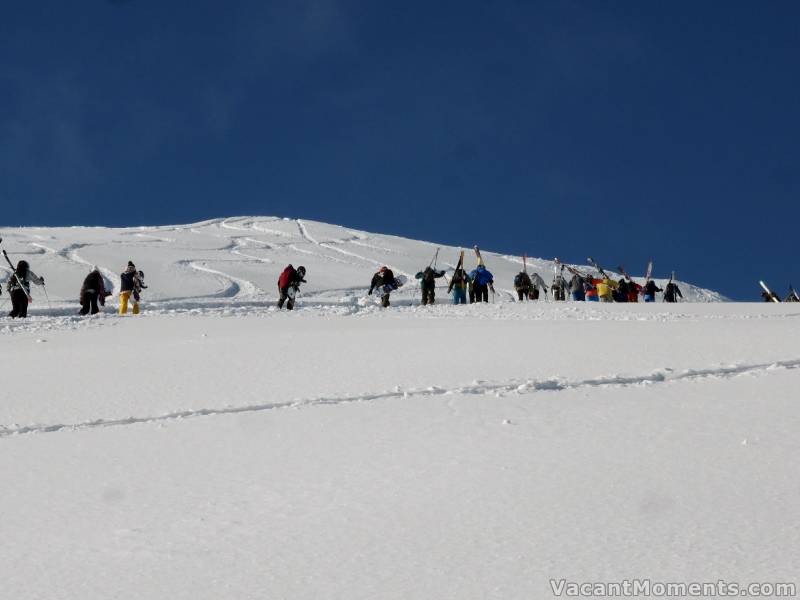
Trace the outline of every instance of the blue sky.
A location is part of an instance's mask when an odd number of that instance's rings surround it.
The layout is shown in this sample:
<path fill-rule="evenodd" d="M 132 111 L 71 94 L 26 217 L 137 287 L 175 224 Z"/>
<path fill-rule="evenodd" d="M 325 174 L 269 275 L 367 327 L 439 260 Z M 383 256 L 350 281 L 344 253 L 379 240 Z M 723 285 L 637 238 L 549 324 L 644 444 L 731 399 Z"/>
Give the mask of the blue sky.
<path fill-rule="evenodd" d="M 165 225 L 222 216 L 264 214 L 316 219 L 383 233 L 578 262 L 591 255 L 604 264 L 640 273 L 652 255 L 658 277 L 675 269 L 680 277 L 741 299 L 758 299 L 760 277 L 782 294 L 791 280 L 800 287 L 797 253 L 800 188 L 800 3 L 788 2 L 420 1 L 390 2 L 330 0 L 252 1 L 41 0 L 4 6 L 0 27 L 0 225 Z"/>

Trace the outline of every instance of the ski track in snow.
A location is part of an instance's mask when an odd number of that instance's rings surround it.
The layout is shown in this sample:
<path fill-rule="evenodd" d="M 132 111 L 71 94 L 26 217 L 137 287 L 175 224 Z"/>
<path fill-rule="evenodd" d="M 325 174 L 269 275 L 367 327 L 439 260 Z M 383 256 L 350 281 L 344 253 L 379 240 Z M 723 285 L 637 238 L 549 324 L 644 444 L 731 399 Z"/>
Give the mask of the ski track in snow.
<path fill-rule="evenodd" d="M 304 223 L 298 218 L 296 221 L 301 237 L 308 242 L 314 245 L 320 246 L 318 241 L 310 235 Z"/>
<path fill-rule="evenodd" d="M 228 287 L 221 290 L 215 293 L 205 296 L 207 298 L 228 298 L 253 297 L 264 293 L 256 285 L 247 280 L 231 276 L 221 271 L 210 268 L 206 266 L 204 261 L 190 260 L 186 260 L 175 263 L 179 265 L 185 265 L 197 271 L 213 275 L 228 283 Z"/>
<path fill-rule="evenodd" d="M 800 368 L 800 358 L 759 364 L 745 364 L 685 370 L 676 372 L 669 368 L 664 368 L 642 375 L 612 375 L 573 381 L 557 378 L 512 380 L 496 382 L 476 381 L 469 385 L 451 388 L 434 386 L 404 389 L 399 386 L 390 391 L 341 396 L 300 399 L 284 402 L 271 402 L 260 404 L 183 410 L 156 416 L 142 417 L 133 416 L 117 419 L 99 419 L 69 424 L 0 425 L 0 438 L 23 435 L 85 430 L 99 428 L 163 422 L 199 417 L 238 414 L 280 409 L 303 408 L 324 405 L 334 405 L 416 397 L 434 397 L 454 395 L 489 395 L 501 397 L 507 394 L 525 395 L 540 392 L 554 392 L 596 388 L 623 387 L 700 381 L 710 379 L 726 379 L 743 375 L 755 375 Z"/>
<path fill-rule="evenodd" d="M 107 291 L 111 293 L 111 297 L 116 296 L 121 286 L 121 280 L 119 276 L 110 269 L 99 265 L 96 265 L 82 258 L 77 252 L 82 248 L 90 246 L 90 244 L 84 243 L 77 243 L 71 244 L 59 250 L 54 249 L 39 243 L 30 243 L 30 245 L 39 248 L 48 254 L 52 254 L 74 264 L 89 268 L 97 266 L 104 279 L 104 283 L 107 287 Z"/>

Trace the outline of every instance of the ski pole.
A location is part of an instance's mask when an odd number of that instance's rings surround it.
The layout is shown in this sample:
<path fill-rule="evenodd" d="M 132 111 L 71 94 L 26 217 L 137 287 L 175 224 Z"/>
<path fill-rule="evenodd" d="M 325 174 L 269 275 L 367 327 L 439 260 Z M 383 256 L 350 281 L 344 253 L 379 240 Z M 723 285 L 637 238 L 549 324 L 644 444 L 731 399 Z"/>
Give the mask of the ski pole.
<path fill-rule="evenodd" d="M 47 301 L 48 305 L 48 309 L 52 310 L 52 306 L 50 300 L 49 301 L 49 296 L 47 292 L 46 287 L 43 283 L 42 285 Z"/>

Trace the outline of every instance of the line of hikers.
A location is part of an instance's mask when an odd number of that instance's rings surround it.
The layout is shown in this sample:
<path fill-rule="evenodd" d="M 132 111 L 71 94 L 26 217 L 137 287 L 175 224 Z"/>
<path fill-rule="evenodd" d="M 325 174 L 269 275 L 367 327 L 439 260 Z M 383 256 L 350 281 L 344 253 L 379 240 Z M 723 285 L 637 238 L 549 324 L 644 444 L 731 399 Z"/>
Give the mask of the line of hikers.
<path fill-rule="evenodd" d="M 663 292 L 663 300 L 672 304 L 684 296 L 674 281 L 669 281 L 663 290 L 651 279 L 643 286 L 630 279 L 622 278 L 615 280 L 607 276 L 599 277 L 578 273 L 574 273 L 569 281 L 560 273 L 555 276 L 550 288 L 554 301 L 565 301 L 568 293 L 572 301 L 603 302 L 638 302 L 641 295 L 644 302 L 656 302 L 656 293 Z M 529 275 L 526 271 L 522 271 L 514 277 L 514 285 L 519 301 L 539 299 L 540 287 L 547 295 L 548 289 L 541 277 L 535 273 Z"/>
<path fill-rule="evenodd" d="M 31 291 L 31 284 L 44 287 L 45 283 L 44 278 L 37 275 L 31 270 L 28 261 L 20 260 L 6 283 L 6 288 L 11 299 L 12 309 L 7 315 L 12 318 L 27 318 L 28 305 L 32 302 Z M 123 315 L 127 314 L 130 303 L 133 314 L 140 314 L 141 290 L 148 288 L 144 283 L 144 273 L 136 268 L 133 262 L 128 261 L 125 271 L 120 275 L 119 314 Z M 98 267 L 93 265 L 83 282 L 79 293 L 80 315 L 97 314 L 111 292 L 106 290 L 105 280 Z"/>
<path fill-rule="evenodd" d="M 483 264 L 479 264 L 476 269 L 469 273 L 461 265 L 455 269 L 449 281 L 447 293 L 453 296 L 452 304 L 466 304 L 468 297 L 470 303 L 489 301 L 489 292 L 495 294 L 493 276 Z M 385 307 L 390 306 L 390 294 L 404 283 L 403 279 L 398 279 L 390 268 L 383 266 L 373 275 L 368 292 L 370 296 L 377 288 L 381 293 L 381 304 Z M 422 295 L 421 301 L 423 305 L 435 304 L 436 280 L 445 277 L 446 272 L 430 265 L 414 276 L 419 281 Z"/>
<path fill-rule="evenodd" d="M 135 265 L 132 261 L 128 261 L 125 271 L 120 274 L 119 315 L 127 314 L 131 298 L 133 298 L 131 309 L 134 315 L 138 315 L 140 311 L 141 292 L 148 287 L 144 284 L 144 274 L 141 270 L 137 270 Z M 105 280 L 97 266 L 93 266 L 83 282 L 80 293 L 81 315 L 94 314 L 99 313 L 99 306 L 105 306 L 105 299 L 113 293 L 105 289 Z"/>
<path fill-rule="evenodd" d="M 574 273 L 569 281 L 557 271 L 549 288 L 539 274 L 524 269 L 515 276 L 513 282 L 518 301 L 537 300 L 551 292 L 553 301 L 567 301 L 568 294 L 572 301 L 623 302 L 638 302 L 640 295 L 644 302 L 655 302 L 657 293 L 663 293 L 663 302 L 673 303 L 684 296 L 677 285 L 671 278 L 662 291 L 651 278 L 642 286 L 626 276 L 615 281 L 606 275 L 595 277 L 568 267 Z M 481 259 L 476 268 L 469 272 L 463 268 L 463 255 L 448 281 L 447 293 L 452 295 L 452 304 L 463 304 L 489 301 L 489 292 L 495 296 L 494 278 Z M 8 316 L 12 318 L 25 318 L 31 301 L 31 284 L 44 286 L 44 279 L 33 272 L 26 260 L 20 260 L 7 282 L 12 308 Z M 132 261 L 128 261 L 126 268 L 120 275 L 119 315 L 127 315 L 130 305 L 134 315 L 139 314 L 142 289 L 148 288 L 144 283 L 144 273 L 136 268 Z M 93 266 L 83 282 L 80 292 L 80 315 L 97 314 L 112 291 L 106 290 L 106 281 L 98 267 Z M 277 283 L 279 296 L 276 307 L 292 310 L 301 284 L 306 282 L 306 270 L 304 266 L 294 267 L 290 264 L 281 272 Z M 391 293 L 405 283 L 405 277 L 397 278 L 389 267 L 383 266 L 373 275 L 367 295 L 377 290 L 381 293 L 381 305 L 389 307 Z M 423 305 L 435 304 L 437 280 L 446 276 L 446 271 L 436 268 L 435 261 L 415 275 L 420 283 Z M 792 290 L 786 301 L 800 301 L 800 297 Z"/>
<path fill-rule="evenodd" d="M 644 287 L 632 281 L 601 279 L 575 274 L 569 282 L 558 274 L 549 288 L 555 301 L 565 301 L 568 291 L 573 301 L 636 302 L 641 292 L 645 302 L 655 302 L 655 293 L 663 291 L 651 279 Z M 447 293 L 452 295 L 452 304 L 489 302 L 489 293 L 495 295 L 493 275 L 482 262 L 469 273 L 462 265 L 456 268 L 449 279 Z M 44 278 L 34 274 L 26 260 L 21 260 L 6 284 L 13 304 L 9 317 L 25 319 L 31 298 L 30 293 L 31 284 L 44 286 Z M 139 314 L 142 289 L 148 288 L 144 283 L 144 273 L 129 260 L 126 267 L 120 275 L 119 315 L 127 315 L 130 305 L 133 315 Z M 112 292 L 106 288 L 106 280 L 97 266 L 93 266 L 81 285 L 79 300 L 81 315 L 97 314 Z M 290 264 L 282 272 L 278 280 L 278 307 L 293 310 L 300 283 L 305 283 L 306 270 L 304 266 L 294 267 Z M 372 277 L 367 295 L 378 289 L 381 294 L 381 305 L 386 307 L 390 306 L 390 294 L 404 284 L 404 279 L 397 278 L 389 267 L 383 265 Z M 540 299 L 540 290 L 547 296 L 548 287 L 539 274 L 522 271 L 513 279 L 519 301 Z M 430 265 L 415 275 L 420 283 L 423 305 L 435 304 L 436 280 L 446 276 L 446 272 Z M 664 302 L 673 302 L 682 295 L 677 285 L 670 281 L 664 292 Z"/>

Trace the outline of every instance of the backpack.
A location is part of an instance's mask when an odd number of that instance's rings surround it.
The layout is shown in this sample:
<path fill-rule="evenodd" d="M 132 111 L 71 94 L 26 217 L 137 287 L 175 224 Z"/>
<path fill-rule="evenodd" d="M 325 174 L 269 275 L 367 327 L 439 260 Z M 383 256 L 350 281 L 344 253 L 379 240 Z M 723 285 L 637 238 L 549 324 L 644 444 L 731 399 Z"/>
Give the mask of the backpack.
<path fill-rule="evenodd" d="M 285 288 L 289 286 L 296 272 L 293 266 L 290 264 L 284 269 L 279 278 L 278 283 L 278 288 Z"/>

